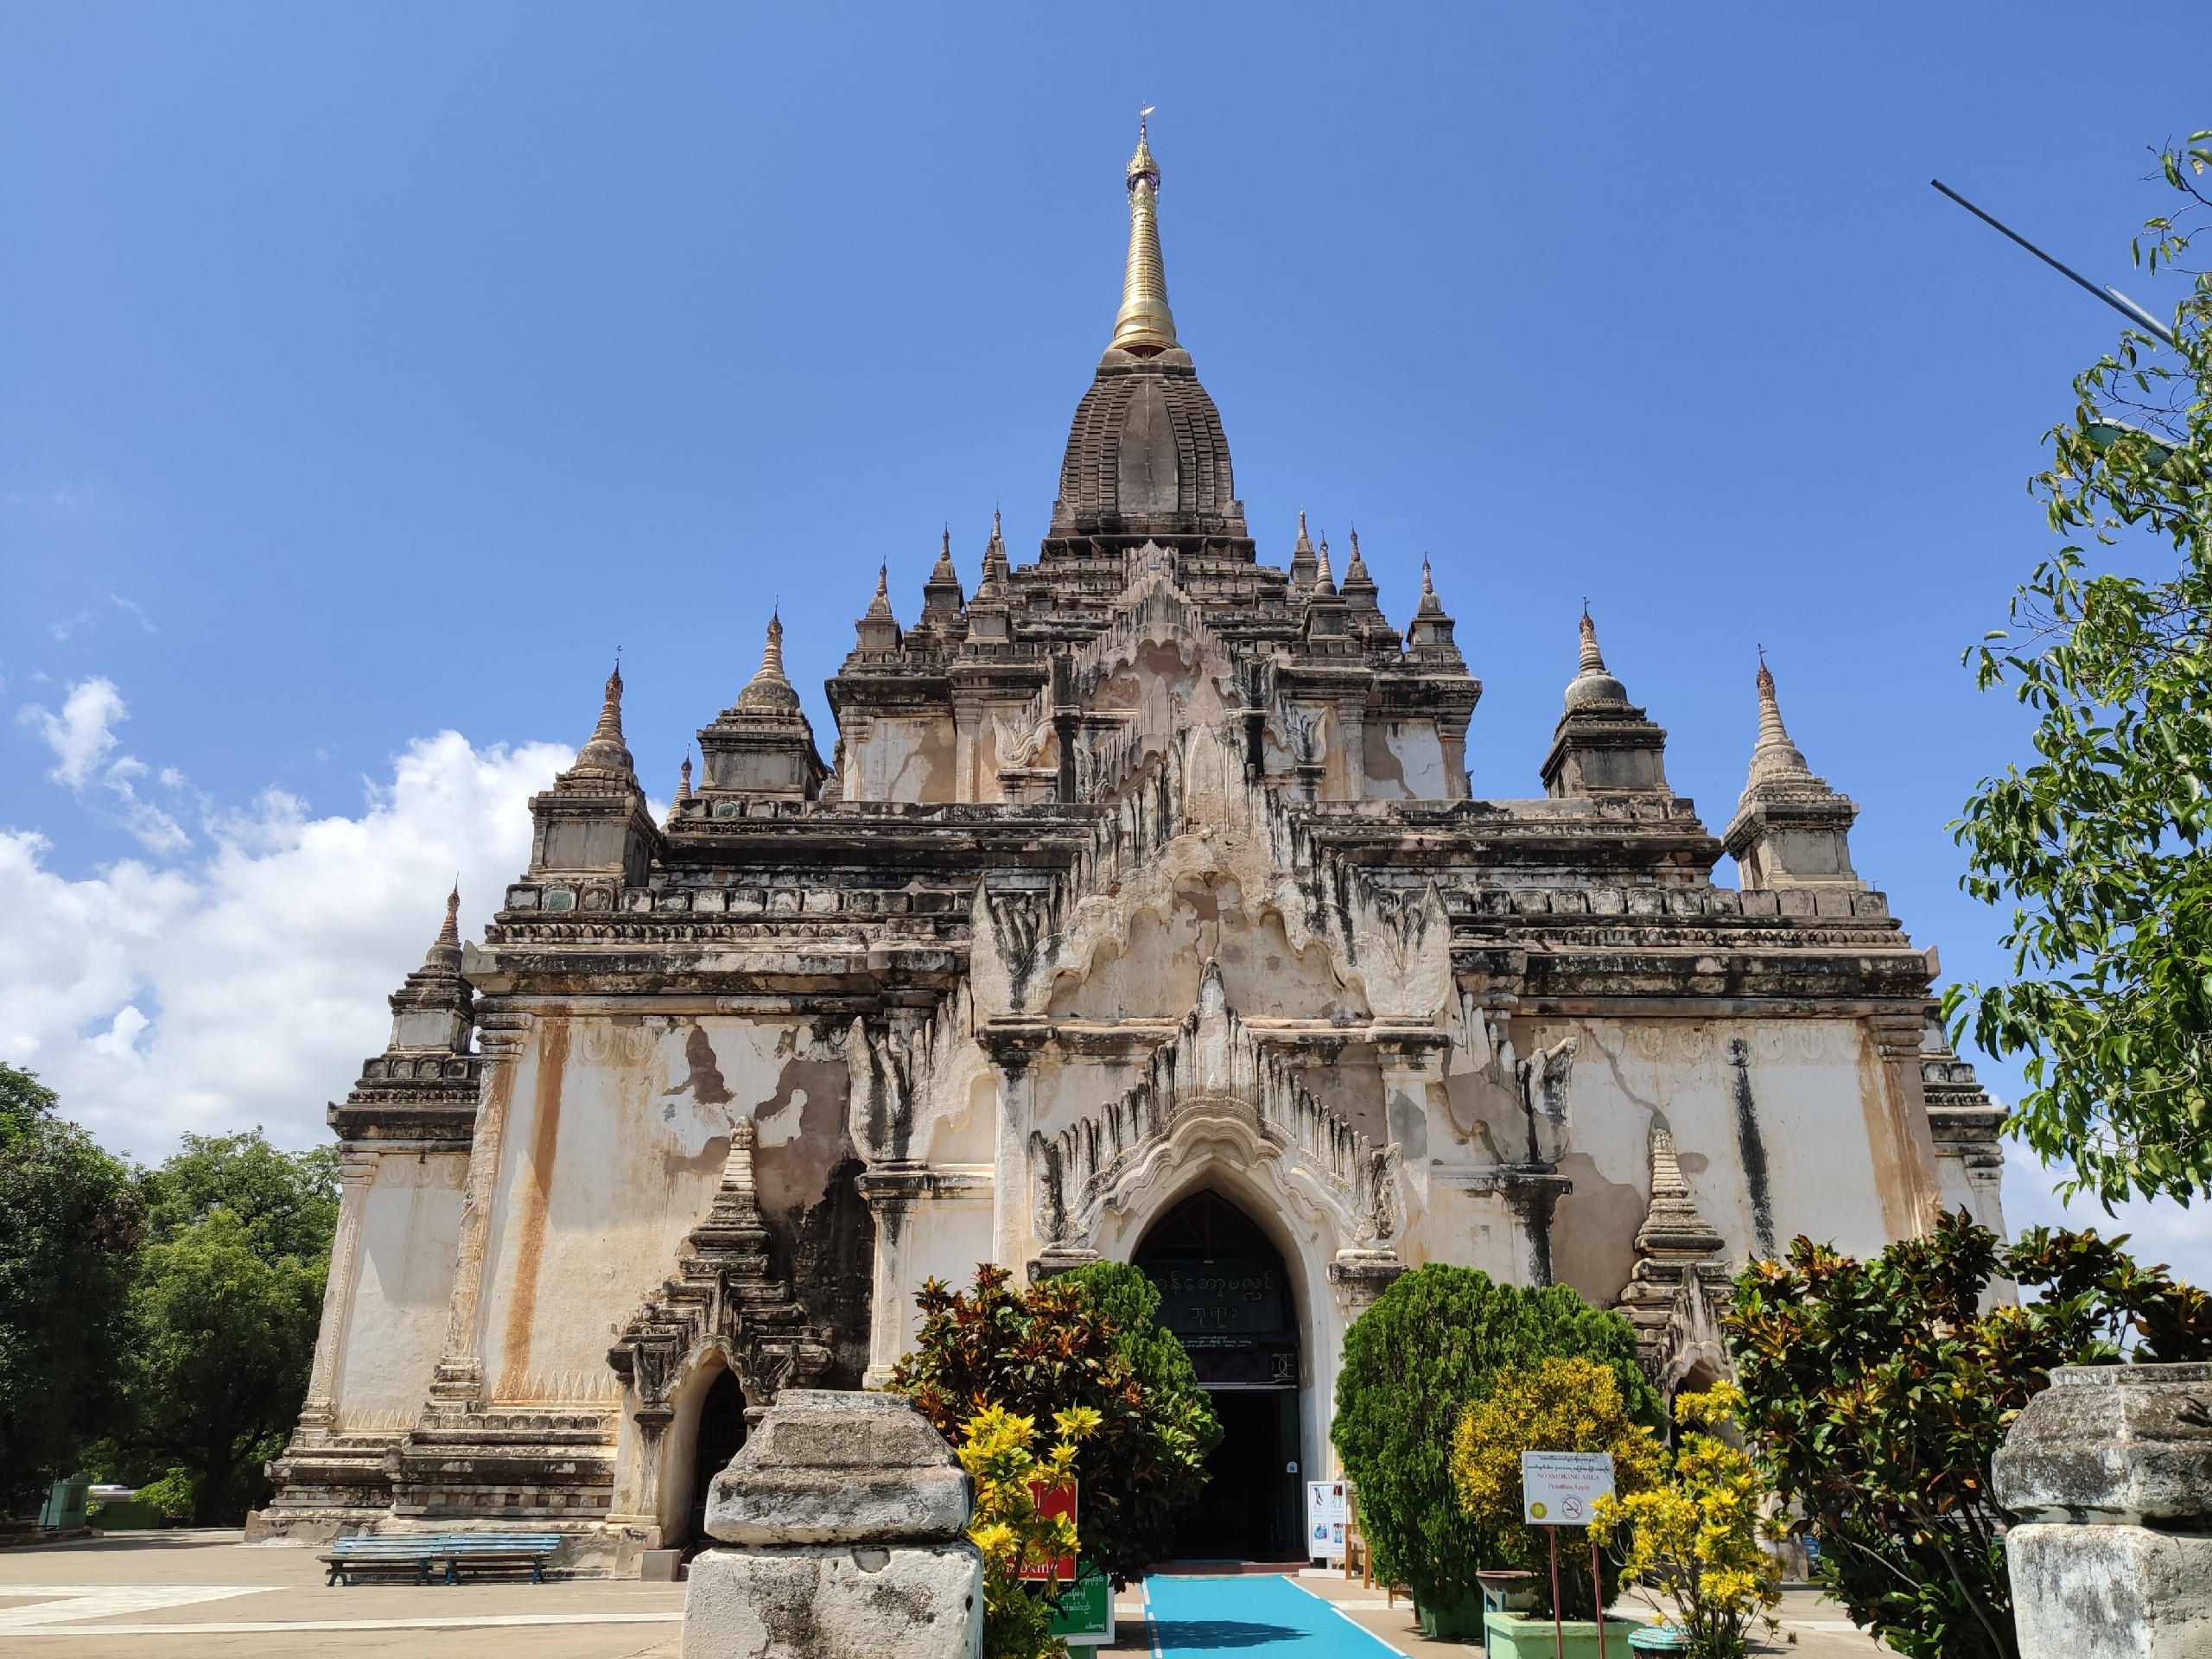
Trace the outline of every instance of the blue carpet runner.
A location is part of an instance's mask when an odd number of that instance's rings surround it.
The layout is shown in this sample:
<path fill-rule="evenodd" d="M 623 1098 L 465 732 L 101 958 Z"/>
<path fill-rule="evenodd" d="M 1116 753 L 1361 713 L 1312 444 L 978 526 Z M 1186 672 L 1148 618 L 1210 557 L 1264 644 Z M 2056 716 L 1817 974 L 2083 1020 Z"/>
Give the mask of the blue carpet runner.
<path fill-rule="evenodd" d="M 1155 1575 L 1147 1579 L 1148 1632 L 1154 1652 L 1162 1659 L 1181 1659 L 1249 1652 L 1263 1659 L 1396 1659 L 1396 1651 L 1332 1609 L 1328 1603 L 1279 1575 L 1174 1577 Z"/>

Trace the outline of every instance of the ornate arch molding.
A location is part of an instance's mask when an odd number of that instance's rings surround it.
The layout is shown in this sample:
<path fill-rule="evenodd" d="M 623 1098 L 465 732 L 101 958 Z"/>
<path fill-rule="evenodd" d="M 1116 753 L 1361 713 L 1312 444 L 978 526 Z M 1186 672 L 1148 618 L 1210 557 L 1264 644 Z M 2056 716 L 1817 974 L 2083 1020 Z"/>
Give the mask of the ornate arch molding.
<path fill-rule="evenodd" d="M 784 1387 L 805 1387 L 830 1366 L 833 1355 L 825 1333 L 812 1325 L 789 1281 L 771 1276 L 767 1231 L 753 1186 L 753 1152 L 757 1131 L 750 1117 L 734 1123 L 721 1181 L 709 1217 L 689 1236 L 676 1274 L 632 1318 L 608 1353 L 609 1364 L 637 1401 L 632 1414 L 649 1445 L 657 1442 L 676 1414 L 671 1396 L 709 1351 L 719 1351 L 744 1389 L 748 1406 L 766 1407 Z"/>
<path fill-rule="evenodd" d="M 1142 1077 L 1119 1098 L 1050 1138 L 1033 1130 L 1029 1148 L 1037 1233 L 1047 1244 L 1040 1266 L 1048 1268 L 1096 1258 L 1102 1223 L 1147 1206 L 1164 1185 L 1179 1184 L 1192 1165 L 1222 1160 L 1265 1185 L 1303 1219 L 1323 1226 L 1339 1243 L 1339 1257 L 1395 1261 L 1394 1243 L 1405 1216 L 1399 1185 L 1402 1148 L 1395 1142 L 1379 1148 L 1306 1090 L 1278 1052 L 1263 1046 L 1230 1006 L 1217 962 L 1208 960 L 1197 1002 L 1172 1039 L 1154 1052 Z"/>

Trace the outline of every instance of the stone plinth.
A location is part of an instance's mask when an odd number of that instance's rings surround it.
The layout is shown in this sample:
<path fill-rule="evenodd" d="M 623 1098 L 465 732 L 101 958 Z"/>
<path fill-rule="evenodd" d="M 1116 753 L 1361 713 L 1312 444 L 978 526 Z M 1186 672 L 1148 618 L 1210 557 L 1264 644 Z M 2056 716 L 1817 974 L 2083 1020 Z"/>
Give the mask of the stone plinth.
<path fill-rule="evenodd" d="M 2022 1659 L 2212 1659 L 2212 1364 L 2062 1367 L 2017 1420 L 1993 1462 L 1994 1495 L 2020 1522 L 2007 1534 L 2006 1550 Z"/>
<path fill-rule="evenodd" d="M 682 1647 L 683 1659 L 874 1659 L 891 1653 L 914 1659 L 977 1659 L 982 1641 L 982 1565 L 980 1553 L 963 1536 L 971 1508 L 970 1484 L 944 1440 L 903 1396 L 785 1389 L 709 1491 L 706 1530 L 728 1547 L 703 1551 L 690 1565 Z"/>

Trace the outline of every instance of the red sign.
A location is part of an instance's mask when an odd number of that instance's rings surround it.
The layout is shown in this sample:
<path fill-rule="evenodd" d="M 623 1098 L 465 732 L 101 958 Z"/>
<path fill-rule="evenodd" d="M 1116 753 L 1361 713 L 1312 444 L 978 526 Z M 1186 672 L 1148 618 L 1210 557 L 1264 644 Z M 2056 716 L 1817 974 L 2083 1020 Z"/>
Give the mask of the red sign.
<path fill-rule="evenodd" d="M 1047 1517 L 1065 1516 L 1071 1524 L 1076 1521 L 1077 1492 L 1074 1482 L 1058 1491 L 1047 1491 L 1041 1483 L 1031 1483 L 1031 1496 L 1039 1515 Z M 1024 1565 L 1020 1577 L 1041 1581 L 1056 1577 L 1060 1585 L 1072 1584 L 1077 1575 L 1074 1558 L 1065 1556 L 1056 1561 L 1042 1560 Z"/>

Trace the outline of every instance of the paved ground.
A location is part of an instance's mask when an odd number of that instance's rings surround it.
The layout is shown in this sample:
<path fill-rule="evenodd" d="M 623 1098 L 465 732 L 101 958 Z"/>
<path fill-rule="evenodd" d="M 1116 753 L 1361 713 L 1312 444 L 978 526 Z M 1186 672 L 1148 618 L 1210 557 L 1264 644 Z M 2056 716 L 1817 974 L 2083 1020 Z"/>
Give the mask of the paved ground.
<path fill-rule="evenodd" d="M 294 1659 L 294 1656 L 437 1656 L 439 1659 L 677 1659 L 683 1586 L 590 1580 L 536 1586 L 512 1582 L 423 1587 L 397 1584 L 326 1588 L 313 1548 L 244 1544 L 236 1532 L 172 1531 L 0 1551 L 0 1654 L 53 1654 L 55 1659 Z M 1334 1575 L 1283 1577 L 1156 1577 L 1116 1598 L 1122 1635 L 1112 1651 L 1171 1658 L 1249 1651 L 1257 1659 L 1384 1659 L 1384 1656 L 1465 1656 L 1469 1646 L 1422 1640 L 1406 1602 Z M 1866 1659 L 1883 1650 L 1808 1592 L 1788 1595 L 1780 1617 L 1796 1645 L 1755 1645 L 1753 1651 L 1818 1659 Z"/>
<path fill-rule="evenodd" d="M 683 1586 L 609 1581 L 466 1583 L 454 1587 L 387 1585 L 327 1587 L 313 1548 L 244 1544 L 235 1532 L 168 1531 L 0 1551 L 0 1653 L 52 1653 L 55 1659 L 197 1659 L 248 1655 L 258 1659 L 312 1656 L 438 1655 L 440 1659 L 479 1659 L 524 1654 L 537 1659 L 677 1659 Z"/>

